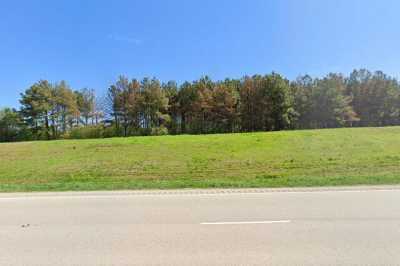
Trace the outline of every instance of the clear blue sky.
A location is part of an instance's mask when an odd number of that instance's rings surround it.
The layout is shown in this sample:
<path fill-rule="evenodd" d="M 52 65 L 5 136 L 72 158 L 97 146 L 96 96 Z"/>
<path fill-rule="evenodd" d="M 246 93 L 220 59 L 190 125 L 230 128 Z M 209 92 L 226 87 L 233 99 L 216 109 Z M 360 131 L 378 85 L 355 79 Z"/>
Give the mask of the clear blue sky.
<path fill-rule="evenodd" d="M 39 79 L 46 79 L 50 81 L 67 80 L 73 88 L 91 87 L 102 93 L 121 74 L 133 77 L 155 76 L 164 81 L 174 79 L 178 81 L 193 80 L 206 74 L 216 79 L 277 71 L 291 79 L 301 74 L 321 75 L 330 72 L 349 72 L 354 68 L 365 67 L 375 70 L 379 69 L 396 76 L 399 72 L 400 62 L 400 1 L 357 0 L 219 0 L 112 0 L 70 0 L 66 1 L 42 0 L 14 0 L 2 2 L 0 20 L 0 106 L 18 106 L 19 93 Z"/>

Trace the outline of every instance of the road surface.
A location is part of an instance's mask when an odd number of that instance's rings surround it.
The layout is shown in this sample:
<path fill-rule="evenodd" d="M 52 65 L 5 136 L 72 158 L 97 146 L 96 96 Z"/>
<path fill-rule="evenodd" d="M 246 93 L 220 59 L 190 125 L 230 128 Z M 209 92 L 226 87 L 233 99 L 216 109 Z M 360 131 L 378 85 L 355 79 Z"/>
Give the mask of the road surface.
<path fill-rule="evenodd" d="M 0 265 L 287 265 L 398 265 L 400 261 L 400 189 L 359 189 L 347 190 L 321 191 L 291 190 L 284 192 L 274 192 L 266 190 L 244 191 L 205 191 L 136 193 L 132 192 L 31 194 L 24 195 L 0 194 Z"/>

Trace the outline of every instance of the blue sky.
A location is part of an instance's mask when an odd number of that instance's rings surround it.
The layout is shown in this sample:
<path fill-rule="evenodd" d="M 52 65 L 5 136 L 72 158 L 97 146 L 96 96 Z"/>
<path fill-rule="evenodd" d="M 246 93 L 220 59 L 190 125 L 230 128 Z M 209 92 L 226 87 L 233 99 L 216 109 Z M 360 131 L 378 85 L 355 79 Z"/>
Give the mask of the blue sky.
<path fill-rule="evenodd" d="M 64 79 L 75 89 L 87 87 L 96 89 L 100 95 L 121 74 L 138 78 L 155 76 L 164 81 L 174 79 L 178 81 L 193 80 L 205 74 L 217 79 L 277 71 L 291 79 L 301 74 L 321 75 L 331 72 L 349 72 L 354 68 L 366 67 L 372 70 L 382 70 L 397 77 L 400 70 L 400 15 L 400 1 L 356 0 L 210 0 L 126 0 L 71 0 L 67 1 L 41 0 L 14 0 L 2 2 L 0 20 L 0 106 L 18 106 L 19 94 L 37 80 L 46 79 L 53 82 Z"/>

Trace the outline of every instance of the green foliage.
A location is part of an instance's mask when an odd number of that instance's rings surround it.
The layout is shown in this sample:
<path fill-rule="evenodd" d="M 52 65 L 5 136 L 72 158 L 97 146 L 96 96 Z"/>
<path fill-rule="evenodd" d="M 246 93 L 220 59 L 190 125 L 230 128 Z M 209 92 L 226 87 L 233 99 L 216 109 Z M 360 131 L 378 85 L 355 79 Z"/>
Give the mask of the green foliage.
<path fill-rule="evenodd" d="M 360 118 L 356 125 L 363 126 L 374 126 L 397 125 L 399 124 L 400 112 L 400 91 L 398 81 L 390 77 L 379 71 L 372 73 L 364 69 L 359 70 L 354 70 L 351 74 L 348 81 L 348 85 L 346 93 L 352 98 L 352 106 Z"/>
<path fill-rule="evenodd" d="M 26 122 L 32 129 L 33 134 L 37 136 L 38 139 L 40 139 L 43 131 L 46 139 L 51 139 L 50 132 L 50 121 L 49 123 L 50 112 L 53 106 L 54 102 L 52 92 L 52 88 L 51 84 L 47 81 L 42 80 L 30 87 L 25 93 L 21 94 L 21 98 L 20 102 L 22 105 L 21 111 L 24 116 Z"/>
<path fill-rule="evenodd" d="M 166 127 L 162 126 L 158 127 L 152 128 L 151 135 L 153 136 L 157 136 L 168 135 L 168 129 Z"/>
<path fill-rule="evenodd" d="M 31 134 L 24 140 L 32 139 L 43 140 L 56 139 L 67 136 L 74 135 L 75 132 L 69 132 L 83 123 L 86 126 L 98 124 L 99 113 L 95 111 L 95 96 L 93 90 L 84 89 L 80 91 L 73 91 L 65 81 L 54 84 L 52 84 L 45 80 L 41 80 L 33 85 L 22 94 L 20 102 L 22 103 L 21 112 L 25 124 L 29 129 Z M 91 124 L 89 121 L 91 118 Z"/>
<path fill-rule="evenodd" d="M 90 90 L 90 89 L 85 88 L 79 91 L 75 91 L 76 103 L 78 111 L 79 112 L 81 117 L 82 117 L 81 121 L 83 121 L 84 125 L 88 125 L 90 120 L 94 118 L 95 114 L 95 95 L 94 90 Z"/>
<path fill-rule="evenodd" d="M 90 125 L 89 126 L 81 127 L 77 127 L 70 130 L 67 135 L 64 136 L 64 138 L 75 139 L 87 139 L 102 138 L 106 137 L 104 125 Z M 112 137 L 116 135 L 112 135 L 108 137 Z"/>
<path fill-rule="evenodd" d="M 103 127 L 103 137 L 106 138 L 110 138 L 114 137 L 121 136 L 121 132 L 118 132 L 118 131 L 115 126 L 110 126 L 108 127 Z"/>
<path fill-rule="evenodd" d="M 291 129 L 306 129 L 369 126 L 387 126 L 400 125 L 400 85 L 397 80 L 378 71 L 374 73 L 362 69 L 353 71 L 348 77 L 335 73 L 331 73 L 324 77 L 314 79 L 309 76 L 300 77 L 293 83 L 276 73 L 265 75 L 246 76 L 241 79 L 227 79 L 223 81 L 213 81 L 207 75 L 192 82 L 184 82 L 180 87 L 173 80 L 163 84 L 155 78 L 145 78 L 140 81 L 122 76 L 108 88 L 106 99 L 96 98 L 93 90 L 85 89 L 75 91 L 64 81 L 52 84 L 44 80 L 35 83 L 21 95 L 21 107 L 18 125 L 13 127 L 15 137 L 0 136 L 0 140 L 31 140 L 58 139 L 64 137 L 74 138 L 99 137 L 176 134 L 201 134 L 268 131 L 277 131 Z M 6 134 L 3 128 L 0 134 Z"/>
<path fill-rule="evenodd" d="M 351 98 L 345 94 L 346 86 L 346 81 L 341 75 L 335 74 L 329 74 L 326 78 L 313 80 L 307 76 L 299 78 L 294 85 L 294 107 L 298 115 L 297 127 L 302 128 L 332 128 L 345 126 L 348 122 L 351 126 L 351 123 L 359 120 L 351 105 Z"/>
<path fill-rule="evenodd" d="M 241 107 L 242 125 L 244 131 L 264 131 L 281 130 L 290 128 L 293 110 L 292 98 L 290 92 L 289 82 L 279 75 L 273 72 L 272 74 L 264 76 L 257 75 L 252 77 L 246 77 L 243 82 L 240 92 L 241 98 Z"/>
<path fill-rule="evenodd" d="M 30 132 L 26 127 L 22 120 L 20 113 L 13 109 L 6 108 L 4 109 L 0 109 L 0 142 L 8 142 L 26 140 L 30 140 L 32 136 L 31 136 Z"/>

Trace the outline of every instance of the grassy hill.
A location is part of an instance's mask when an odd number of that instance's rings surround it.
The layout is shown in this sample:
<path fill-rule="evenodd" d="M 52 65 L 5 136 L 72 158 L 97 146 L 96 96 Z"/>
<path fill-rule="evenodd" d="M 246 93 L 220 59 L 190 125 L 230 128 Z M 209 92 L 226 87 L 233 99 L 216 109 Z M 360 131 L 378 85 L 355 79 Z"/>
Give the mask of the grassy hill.
<path fill-rule="evenodd" d="M 276 132 L 262 133 L 186 136 L 140 137 L 90 140 L 39 142 L 0 144 L 0 191 L 40 191 L 169 188 L 251 187 L 314 186 L 368 184 L 387 184 L 400 183 L 400 126 L 386 128 L 361 128 Z"/>

